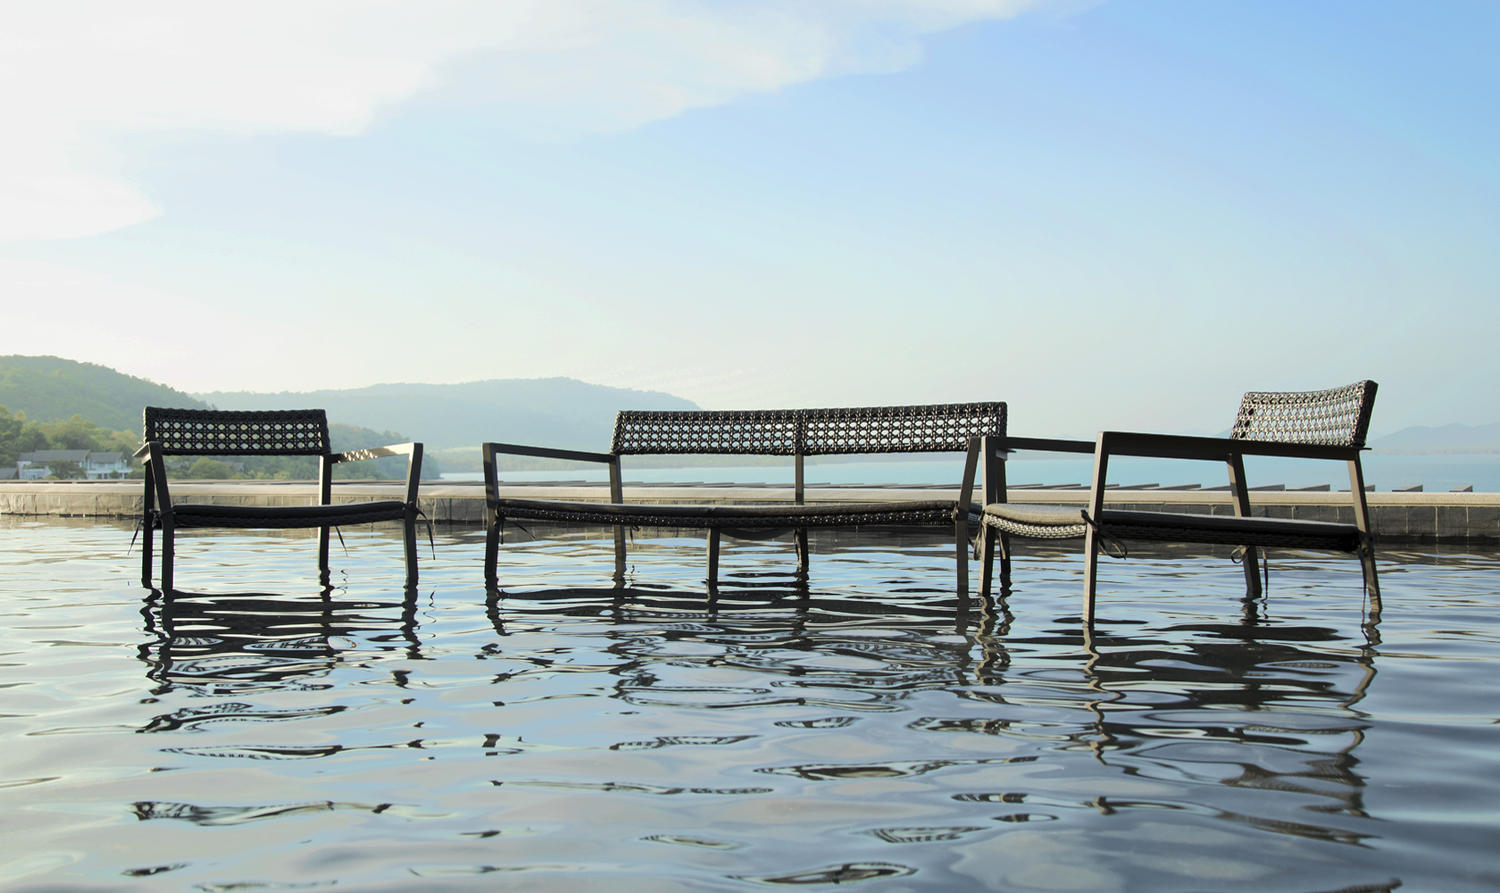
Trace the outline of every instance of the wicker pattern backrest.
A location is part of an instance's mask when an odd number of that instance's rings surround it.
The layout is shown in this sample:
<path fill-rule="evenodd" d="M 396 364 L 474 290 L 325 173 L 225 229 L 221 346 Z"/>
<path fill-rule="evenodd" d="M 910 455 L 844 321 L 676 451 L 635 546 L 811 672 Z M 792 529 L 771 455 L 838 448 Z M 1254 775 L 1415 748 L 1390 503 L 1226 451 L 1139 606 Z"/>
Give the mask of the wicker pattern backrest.
<path fill-rule="evenodd" d="M 1252 392 L 1244 394 L 1231 437 L 1238 439 L 1363 448 L 1377 388 L 1376 382 L 1367 380 L 1328 390 L 1300 392 Z"/>
<path fill-rule="evenodd" d="M 615 454 L 726 454 L 797 455 L 959 451 L 966 449 L 970 437 L 1005 434 L 1007 406 L 1002 402 L 830 409 L 718 411 L 621 411 L 617 418 L 612 448 Z"/>
<path fill-rule="evenodd" d="M 160 441 L 164 455 L 322 455 L 330 452 L 329 430 L 325 410 L 249 411 L 219 411 L 146 407 L 144 414 L 144 441 Z"/>

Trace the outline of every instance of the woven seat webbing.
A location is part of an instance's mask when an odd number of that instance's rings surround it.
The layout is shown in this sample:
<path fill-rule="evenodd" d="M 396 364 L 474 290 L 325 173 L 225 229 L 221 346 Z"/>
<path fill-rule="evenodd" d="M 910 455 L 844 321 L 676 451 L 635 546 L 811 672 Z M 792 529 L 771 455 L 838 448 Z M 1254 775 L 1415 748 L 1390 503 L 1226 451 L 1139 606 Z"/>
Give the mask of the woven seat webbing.
<path fill-rule="evenodd" d="M 144 412 L 144 441 L 160 441 L 164 455 L 322 455 L 331 451 L 325 410 L 231 411 L 179 409 L 147 407 Z"/>
<path fill-rule="evenodd" d="M 1377 387 L 1375 382 L 1367 380 L 1328 390 L 1297 392 L 1250 392 L 1243 396 L 1231 437 L 1238 439 L 1363 448 Z"/>
<path fill-rule="evenodd" d="M 1007 406 L 1002 402 L 983 403 L 828 409 L 716 411 L 621 411 L 617 419 L 612 449 L 615 454 L 719 454 L 802 455 L 958 451 L 966 449 L 971 437 L 1005 434 Z"/>

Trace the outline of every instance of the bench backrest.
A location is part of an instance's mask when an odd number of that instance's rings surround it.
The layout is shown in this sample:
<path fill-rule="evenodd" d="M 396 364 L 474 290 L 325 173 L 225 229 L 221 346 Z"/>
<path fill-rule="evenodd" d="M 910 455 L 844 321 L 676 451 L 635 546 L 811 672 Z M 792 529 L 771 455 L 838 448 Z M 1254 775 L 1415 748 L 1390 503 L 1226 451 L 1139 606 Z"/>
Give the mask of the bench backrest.
<path fill-rule="evenodd" d="M 1002 402 L 825 409 L 717 411 L 622 411 L 618 414 L 611 449 L 614 454 L 743 454 L 799 456 L 841 454 L 964 451 L 971 437 L 1006 434 L 1006 404 Z"/>
<path fill-rule="evenodd" d="M 162 444 L 162 453 L 168 455 L 323 455 L 331 452 L 329 429 L 325 411 L 321 409 L 272 411 L 224 411 L 145 407 L 143 429 L 145 442 L 157 441 Z"/>
<path fill-rule="evenodd" d="M 1366 380 L 1337 388 L 1315 391 L 1293 392 L 1252 392 L 1244 394 L 1231 435 L 1235 439 L 1363 448 L 1377 388 L 1376 382 Z"/>

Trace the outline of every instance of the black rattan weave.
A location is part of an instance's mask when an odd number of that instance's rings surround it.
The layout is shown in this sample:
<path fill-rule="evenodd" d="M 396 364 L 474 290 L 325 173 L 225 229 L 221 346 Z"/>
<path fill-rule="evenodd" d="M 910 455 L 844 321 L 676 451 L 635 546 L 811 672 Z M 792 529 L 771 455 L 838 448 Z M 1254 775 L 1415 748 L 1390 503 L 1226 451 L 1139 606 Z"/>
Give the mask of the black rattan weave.
<path fill-rule="evenodd" d="M 331 451 L 326 414 L 322 409 L 275 411 L 228 411 L 146 407 L 144 411 L 143 442 L 159 441 L 163 455 L 325 455 Z"/>
<path fill-rule="evenodd" d="M 1236 439 L 1363 448 L 1377 388 L 1376 382 L 1366 380 L 1333 389 L 1297 392 L 1249 392 L 1243 396 L 1231 436 Z"/>
<path fill-rule="evenodd" d="M 970 437 L 1005 434 L 1007 405 L 1000 402 L 909 406 L 782 410 L 709 411 L 621 411 L 617 418 L 612 447 L 614 454 L 712 454 L 811 455 L 956 451 L 966 450 Z"/>
<path fill-rule="evenodd" d="M 498 521 L 537 520 L 564 523 L 707 529 L 775 530 L 788 528 L 946 525 L 955 522 L 956 503 L 950 501 L 915 501 L 891 503 L 851 503 L 784 505 L 611 504 L 550 500 L 501 499 L 496 508 Z"/>

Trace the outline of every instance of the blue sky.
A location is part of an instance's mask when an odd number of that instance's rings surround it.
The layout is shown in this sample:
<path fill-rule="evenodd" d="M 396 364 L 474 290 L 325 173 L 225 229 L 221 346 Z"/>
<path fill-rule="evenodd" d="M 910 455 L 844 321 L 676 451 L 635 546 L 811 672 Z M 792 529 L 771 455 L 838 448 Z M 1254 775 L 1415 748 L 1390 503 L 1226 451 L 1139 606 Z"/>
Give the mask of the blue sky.
<path fill-rule="evenodd" d="M 266 3 L 63 3 L 8 6 L 0 33 L 0 113 L 10 124 L 0 152 L 0 353 L 53 354 L 100 363 L 189 391 L 279 390 L 563 375 L 612 386 L 669 391 L 711 408 L 1008 400 L 1014 433 L 1084 435 L 1104 427 L 1213 432 L 1227 427 L 1240 392 L 1380 381 L 1375 435 L 1409 425 L 1500 421 L 1493 346 L 1500 328 L 1500 60 L 1500 4 L 1485 2 L 1110 0 L 728 0 Z"/>

